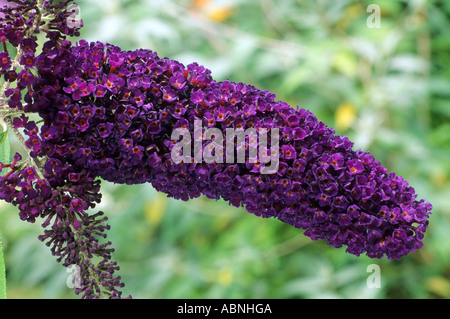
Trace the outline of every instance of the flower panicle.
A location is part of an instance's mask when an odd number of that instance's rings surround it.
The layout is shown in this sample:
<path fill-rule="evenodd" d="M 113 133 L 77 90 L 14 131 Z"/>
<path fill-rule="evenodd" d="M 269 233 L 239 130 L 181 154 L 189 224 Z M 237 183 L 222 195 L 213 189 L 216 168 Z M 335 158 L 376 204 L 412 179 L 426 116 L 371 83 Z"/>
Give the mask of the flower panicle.
<path fill-rule="evenodd" d="M 364 253 L 373 258 L 387 257 L 396 259 L 420 248 L 432 206 L 424 200 L 418 200 L 414 190 L 403 178 L 389 172 L 369 153 L 353 149 L 353 144 L 346 136 L 339 136 L 307 110 L 299 108 L 295 109 L 285 102 L 277 101 L 272 93 L 246 84 L 227 81 L 215 82 L 209 70 L 195 63 L 185 66 L 176 61 L 159 57 L 151 50 L 122 51 L 119 47 L 108 44 L 81 40 L 76 45 L 58 49 L 53 41 L 45 44 L 48 53 L 38 57 L 39 80 L 34 83 L 33 103 L 28 108 L 39 113 L 44 121 L 43 131 L 49 138 L 43 139 L 39 154 L 116 183 L 132 184 L 150 182 L 158 190 L 174 198 L 185 200 L 203 195 L 216 199 L 223 198 L 234 206 L 242 206 L 255 215 L 263 217 L 273 217 L 301 229 L 314 240 L 323 239 L 334 247 L 347 246 L 347 252 L 357 255 Z M 251 161 L 248 155 L 243 163 L 197 162 L 192 159 L 176 164 L 172 158 L 172 151 L 177 142 L 170 138 L 176 128 L 186 129 L 194 141 L 198 128 L 193 124 L 197 121 L 201 121 L 200 136 L 209 128 L 215 128 L 224 133 L 229 127 L 236 130 L 257 129 L 280 129 L 278 170 L 271 174 L 262 174 L 262 161 Z M 240 147 L 247 151 L 251 145 L 247 139 Z"/>
<path fill-rule="evenodd" d="M 83 298 L 96 298 L 100 297 L 121 298 L 122 293 L 119 289 L 124 287 L 119 276 L 114 276 L 114 272 L 120 269 L 116 262 L 111 260 L 114 249 L 110 247 L 112 242 L 100 243 L 99 239 L 106 239 L 106 231 L 111 228 L 107 223 L 107 219 L 102 212 L 91 214 L 85 213 L 87 209 L 95 207 L 95 203 L 100 202 L 99 181 L 89 177 L 89 174 L 75 173 L 68 166 L 64 167 L 60 166 L 54 161 L 47 162 L 45 175 L 41 178 L 35 167 L 23 160 L 19 154 L 15 154 L 14 159 L 11 164 L 0 164 L 0 171 L 8 169 L 7 173 L 0 177 L 0 198 L 19 207 L 19 215 L 21 219 L 33 223 L 38 219 L 43 219 L 44 234 L 38 237 L 50 247 L 52 254 L 66 267 L 76 265 L 80 267 L 80 284 L 76 287 L 75 294 L 81 294 Z"/>
<path fill-rule="evenodd" d="M 39 219 L 43 219 L 44 234 L 39 238 L 51 247 L 51 251 L 64 266 L 76 265 L 80 267 L 81 281 L 75 292 L 85 298 L 103 297 L 120 298 L 123 285 L 120 280 L 120 276 L 114 276 L 114 272 L 119 270 L 117 263 L 111 260 L 111 255 L 114 251 L 110 242 L 100 243 L 98 239 L 105 239 L 109 226 L 103 213 L 89 215 L 86 211 L 95 207 L 101 201 L 100 182 L 95 176 L 84 170 L 77 170 L 56 158 L 49 158 L 44 155 L 43 148 L 47 140 L 55 137 L 53 129 L 47 130 L 24 114 L 23 102 L 32 103 L 33 86 L 39 79 L 36 75 L 37 63 L 40 54 L 37 50 L 37 33 L 44 32 L 49 42 L 53 43 L 56 50 L 63 50 L 71 45 L 65 36 L 78 36 L 83 21 L 73 19 L 79 8 L 71 1 L 34 1 L 14 0 L 0 3 L 0 45 L 4 48 L 0 55 L 0 75 L 5 82 L 0 91 L 0 102 L 3 114 L 12 131 L 18 136 L 28 154 L 24 161 L 19 153 L 15 154 L 12 164 L 0 163 L 0 170 L 9 170 L 0 179 L 0 198 L 18 207 L 20 219 L 33 223 Z M 14 112 L 7 112 L 5 103 L 10 110 L 23 115 L 11 118 Z M 45 46 L 43 52 L 50 54 Z"/>
<path fill-rule="evenodd" d="M 110 241 L 100 243 L 98 237 L 106 238 L 105 231 L 111 228 L 106 224 L 107 218 L 103 216 L 103 212 L 92 215 L 83 212 L 79 212 L 75 214 L 65 214 L 61 217 L 57 217 L 51 228 L 45 230 L 44 234 L 38 238 L 51 248 L 51 251 L 65 267 L 70 267 L 74 265 L 77 267 L 75 293 L 84 299 L 101 298 L 106 298 L 117 299 L 122 298 L 122 292 L 119 290 L 124 287 L 121 277 L 114 274 L 121 269 L 112 258 L 113 249 Z M 93 258 L 99 258 L 100 262 L 94 262 Z"/>

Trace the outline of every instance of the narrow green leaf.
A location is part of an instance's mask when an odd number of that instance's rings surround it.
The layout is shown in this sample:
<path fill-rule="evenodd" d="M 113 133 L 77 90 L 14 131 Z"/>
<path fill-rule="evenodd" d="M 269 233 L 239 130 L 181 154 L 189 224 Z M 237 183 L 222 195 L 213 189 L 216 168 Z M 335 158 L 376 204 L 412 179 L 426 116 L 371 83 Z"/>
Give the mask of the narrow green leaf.
<path fill-rule="evenodd" d="M 7 137 L 7 131 L 3 132 L 0 132 L 0 144 L 2 144 Z"/>
<path fill-rule="evenodd" d="M 7 131 L 3 132 L 0 132 L 0 163 L 10 163 L 10 144 Z M 2 245 L 1 234 L 0 237 L 0 299 L 6 299 L 6 275 L 4 259 Z M 0 176 L 6 173 L 10 169 L 4 169 L 0 172 Z"/>
<path fill-rule="evenodd" d="M 0 236 L 0 299 L 6 299 L 6 275 L 4 259 L 3 254 L 2 243 L 1 234 Z"/>
<path fill-rule="evenodd" d="M 7 130 L 4 132 L 0 132 L 0 162 L 4 164 L 9 164 L 10 162 L 10 143 Z M 0 172 L 0 176 L 5 174 L 7 173 L 9 169 L 7 168 L 2 170 L 2 172 Z"/>

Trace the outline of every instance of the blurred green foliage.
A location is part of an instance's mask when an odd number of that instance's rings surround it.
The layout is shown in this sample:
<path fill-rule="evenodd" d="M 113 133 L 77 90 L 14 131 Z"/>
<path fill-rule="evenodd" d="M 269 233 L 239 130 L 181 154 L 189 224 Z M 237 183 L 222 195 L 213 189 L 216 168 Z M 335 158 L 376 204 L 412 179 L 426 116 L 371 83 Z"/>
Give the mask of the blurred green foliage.
<path fill-rule="evenodd" d="M 103 183 L 104 199 L 98 209 L 107 212 L 112 228 L 108 237 L 113 242 L 127 293 L 136 298 L 450 298 L 450 54 L 450 2 L 442 0 L 391 1 L 318 0 L 314 1 L 276 0 L 249 1 L 237 0 L 78 0 L 85 25 L 81 36 L 92 41 L 100 40 L 118 45 L 124 49 L 149 48 L 164 56 L 187 63 L 195 61 L 211 69 L 215 80 L 229 79 L 250 84 L 277 94 L 277 99 L 309 109 L 322 121 L 355 142 L 355 147 L 371 152 L 384 166 L 409 180 L 420 196 L 430 201 L 434 208 L 422 249 L 398 261 L 369 259 L 365 256 L 357 257 L 345 253 L 345 248 L 335 250 L 321 241 L 313 242 L 296 229 L 273 219 L 261 219 L 226 204 L 201 198 L 187 202 L 170 200 L 147 185 L 126 186 Z M 0 229 L 4 245 L 9 298 L 77 298 L 65 284 L 69 275 L 37 238 L 42 231 L 40 225 L 21 222 L 15 209 L 2 202 L 0 206 Z M 381 288 L 369 288 L 366 283 L 368 277 L 367 266 L 379 264 L 381 272 Z M 370 28 L 367 22 L 371 14 L 367 8 L 372 2 L 381 8 L 380 28 Z"/>

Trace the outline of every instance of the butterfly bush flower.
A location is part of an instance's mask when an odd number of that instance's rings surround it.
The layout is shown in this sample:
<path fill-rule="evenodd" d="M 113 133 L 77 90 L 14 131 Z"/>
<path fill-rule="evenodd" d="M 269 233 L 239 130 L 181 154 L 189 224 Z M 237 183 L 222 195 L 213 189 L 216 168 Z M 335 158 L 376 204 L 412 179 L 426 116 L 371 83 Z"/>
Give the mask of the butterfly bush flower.
<path fill-rule="evenodd" d="M 364 253 L 373 258 L 398 258 L 421 247 L 424 232 L 427 228 L 431 205 L 418 197 L 405 179 L 388 172 L 370 153 L 352 149 L 353 144 L 347 137 L 339 136 L 307 110 L 293 107 L 276 99 L 274 94 L 245 84 L 228 81 L 217 82 L 212 79 L 210 71 L 195 63 L 185 66 L 176 61 L 159 57 L 151 50 L 124 51 L 113 45 L 83 40 L 73 46 L 58 50 L 55 42 L 45 44 L 48 53 L 37 58 L 38 79 L 33 86 L 33 103 L 28 106 L 30 111 L 38 112 L 54 137 L 43 140 L 39 155 L 55 159 L 77 171 L 85 170 L 110 182 L 132 184 L 149 182 L 158 190 L 174 198 L 185 200 L 203 195 L 215 199 L 222 198 L 234 206 L 243 206 L 251 213 L 263 217 L 273 217 L 301 229 L 313 240 L 322 239 L 334 247 L 346 246 L 347 252 L 356 255 Z M 171 139 L 172 132 L 179 127 L 188 130 L 194 141 L 195 133 L 194 121 L 201 121 L 203 128 L 214 127 L 225 133 L 226 128 L 242 129 L 280 129 L 279 169 L 271 174 L 262 174 L 264 164 L 250 162 L 247 155 L 245 163 L 197 162 L 192 159 L 176 164 L 170 155 L 177 142 Z M 243 146 L 248 151 L 250 141 L 246 140 Z"/>
<path fill-rule="evenodd" d="M 101 243 L 109 227 L 104 213 L 88 214 L 101 200 L 99 178 L 115 183 L 128 184 L 151 183 L 155 189 L 177 199 L 186 200 L 203 195 L 212 199 L 222 199 L 236 207 L 243 207 L 252 214 L 265 218 L 272 217 L 300 229 L 313 240 L 323 239 L 330 245 L 337 248 L 345 246 L 347 252 L 358 256 L 365 253 L 372 258 L 399 258 L 422 247 L 432 205 L 418 196 L 405 179 L 386 169 L 367 152 L 353 149 L 353 144 L 347 137 L 338 135 L 307 110 L 277 100 L 274 94 L 250 85 L 228 81 L 216 82 L 208 69 L 196 63 L 185 65 L 167 58 L 161 58 L 151 50 L 124 51 L 111 44 L 81 40 L 74 44 L 65 37 L 79 34 L 79 27 L 69 27 L 68 20 L 72 15 L 66 8 L 72 1 L 15 1 L 0 6 L 0 40 L 4 48 L 0 55 L 0 74 L 6 81 L 0 95 L 1 110 L 5 122 L 22 141 L 29 157 L 24 159 L 17 153 L 11 164 L 0 163 L 0 170 L 8 170 L 0 179 L 0 198 L 17 206 L 20 218 L 30 222 L 42 219 L 45 230 L 40 238 L 64 266 L 79 265 L 82 283 L 75 290 L 85 298 L 104 296 L 120 299 L 123 282 L 115 273 L 120 267 L 111 259 L 113 250 L 109 241 Z M 236 132 L 266 132 L 271 145 L 264 145 L 262 136 L 248 136 L 236 142 L 236 150 L 224 160 L 220 150 L 228 147 L 229 139 L 221 139 L 230 129 Z M 182 161 L 174 160 L 173 154 L 180 155 L 178 141 L 172 138 L 174 132 L 185 132 L 193 146 L 193 154 L 182 154 Z M 44 32 L 47 39 L 40 54 L 36 52 L 38 32 Z M 12 116 L 21 112 L 38 114 L 43 122 L 39 125 L 27 115 Z M 267 170 L 268 159 L 276 159 L 276 169 Z M 7 42 L 16 48 L 16 58 L 8 52 Z M 250 153 L 259 142 L 260 153 Z"/>

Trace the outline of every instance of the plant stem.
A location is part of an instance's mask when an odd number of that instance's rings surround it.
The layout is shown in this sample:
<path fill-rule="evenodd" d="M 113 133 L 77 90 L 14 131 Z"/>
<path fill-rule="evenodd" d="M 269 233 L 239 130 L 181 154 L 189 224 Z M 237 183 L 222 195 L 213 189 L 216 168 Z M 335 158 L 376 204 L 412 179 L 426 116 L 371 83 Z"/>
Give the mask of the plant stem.
<path fill-rule="evenodd" d="M 89 275 L 88 277 L 93 280 L 94 280 L 95 284 L 99 289 L 98 293 L 98 297 L 101 299 L 105 299 L 108 297 L 104 296 L 105 291 L 103 291 L 100 281 L 99 277 L 91 267 L 86 267 L 87 272 L 88 271 Z M 93 263 L 93 262 L 88 253 L 88 250 L 81 250 L 80 255 L 80 264 L 84 264 L 84 261 L 89 261 L 89 263 Z M 73 223 L 69 226 L 74 233 L 75 238 L 78 240 L 83 238 L 82 232 L 77 230 L 73 227 Z"/>
<path fill-rule="evenodd" d="M 0 299 L 6 299 L 6 273 L 4 259 L 2 246 L 2 242 L 1 233 L 0 235 Z"/>

